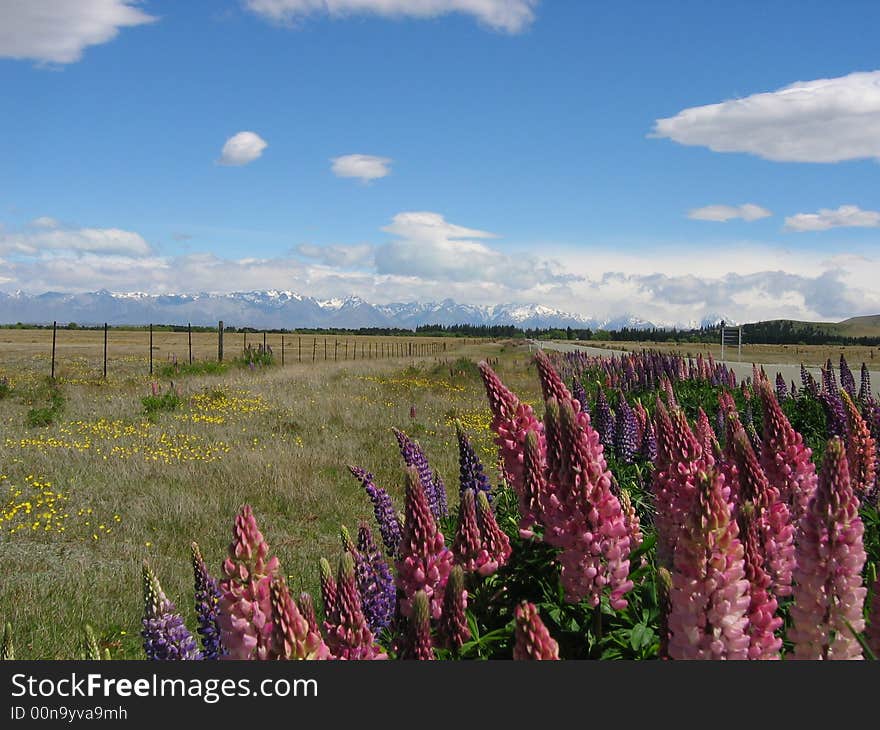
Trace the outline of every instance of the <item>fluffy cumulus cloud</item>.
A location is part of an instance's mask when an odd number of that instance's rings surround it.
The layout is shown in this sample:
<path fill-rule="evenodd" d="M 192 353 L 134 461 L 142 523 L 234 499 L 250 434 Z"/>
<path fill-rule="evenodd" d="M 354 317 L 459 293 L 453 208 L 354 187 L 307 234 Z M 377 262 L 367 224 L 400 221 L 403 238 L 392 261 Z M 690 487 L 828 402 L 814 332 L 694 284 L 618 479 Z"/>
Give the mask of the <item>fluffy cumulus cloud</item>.
<path fill-rule="evenodd" d="M 745 152 L 773 161 L 830 163 L 858 159 L 880 159 L 880 71 L 852 73 L 846 76 L 795 83 L 778 90 L 686 109 L 671 117 L 656 120 L 652 136 L 670 139 L 684 145 L 703 146 L 718 152 Z"/>
<path fill-rule="evenodd" d="M 111 290 L 162 293 L 228 292 L 273 289 L 293 291 L 323 299 L 357 295 L 372 303 L 454 300 L 463 304 L 492 305 L 503 303 L 539 304 L 603 321 L 621 322 L 629 314 L 657 324 L 688 326 L 711 314 L 742 322 L 781 317 L 812 320 L 832 320 L 880 312 L 880 258 L 838 247 L 834 255 L 753 243 L 724 246 L 708 257 L 692 246 L 600 247 L 550 250 L 540 246 L 515 254 L 497 234 L 453 223 L 437 212 L 398 213 L 383 230 L 387 240 L 376 244 L 321 246 L 303 243 L 287 255 L 231 257 L 196 251 L 161 256 L 138 233 L 111 228 L 74 228 L 30 224 L 19 230 L 0 232 L 0 288 L 7 291 L 20 288 L 30 292 Z"/>
<path fill-rule="evenodd" d="M 553 263 L 530 256 L 511 256 L 482 241 L 497 237 L 491 233 L 447 222 L 442 215 L 432 212 L 405 212 L 394 216 L 392 223 L 382 229 L 395 237 L 392 241 L 377 248 L 375 252 L 375 263 L 378 274 L 415 277 L 431 281 L 473 282 L 478 281 L 497 282 L 520 288 L 530 288 L 540 284 L 561 283 L 577 278 L 561 272 Z"/>
<path fill-rule="evenodd" d="M 240 131 L 228 139 L 222 149 L 218 164 L 230 166 L 242 166 L 254 161 L 261 156 L 268 143 L 256 133 L 251 131 Z"/>
<path fill-rule="evenodd" d="M 390 158 L 359 154 L 350 154 L 331 159 L 332 171 L 337 177 L 356 178 L 365 183 L 385 177 L 390 174 L 390 165 L 392 161 Z"/>
<path fill-rule="evenodd" d="M 538 0 L 244 0 L 245 6 L 253 12 L 276 23 L 293 23 L 311 15 L 324 14 L 334 17 L 345 17 L 355 15 L 375 15 L 394 18 L 401 17 L 424 19 L 454 13 L 471 15 L 483 24 L 495 30 L 510 33 L 520 33 L 533 22 Z"/>
<path fill-rule="evenodd" d="M 0 232 L 0 254 L 8 255 L 37 256 L 44 253 L 65 254 L 101 253 L 112 254 L 119 254 L 136 257 L 149 255 L 152 250 L 149 244 L 137 233 L 115 228 L 63 228 L 53 219 L 45 217 L 32 222 L 28 229 L 23 231 Z"/>
<path fill-rule="evenodd" d="M 690 210 L 687 218 L 698 220 L 724 222 L 733 219 L 741 219 L 745 221 L 753 221 L 772 216 L 770 211 L 758 205 L 748 203 L 737 206 L 721 205 L 712 205 Z"/>
<path fill-rule="evenodd" d="M 823 231 L 840 227 L 852 227 L 873 228 L 880 227 L 880 212 L 876 211 L 863 210 L 854 205 L 843 205 L 836 209 L 820 209 L 818 213 L 801 213 L 785 218 L 785 229 L 798 232 Z"/>
<path fill-rule="evenodd" d="M 332 246 L 319 246 L 311 244 L 301 244 L 295 249 L 298 254 L 306 258 L 311 259 L 327 266 L 345 268 L 357 267 L 370 264 L 373 256 L 373 246 L 366 244 L 347 246 L 340 245 Z"/>
<path fill-rule="evenodd" d="M 150 23 L 157 20 L 137 7 L 138 3 L 129 0 L 0 0 L 0 58 L 26 59 L 48 64 L 69 64 L 80 60 L 86 47 L 103 44 L 116 38 L 121 29 Z"/>

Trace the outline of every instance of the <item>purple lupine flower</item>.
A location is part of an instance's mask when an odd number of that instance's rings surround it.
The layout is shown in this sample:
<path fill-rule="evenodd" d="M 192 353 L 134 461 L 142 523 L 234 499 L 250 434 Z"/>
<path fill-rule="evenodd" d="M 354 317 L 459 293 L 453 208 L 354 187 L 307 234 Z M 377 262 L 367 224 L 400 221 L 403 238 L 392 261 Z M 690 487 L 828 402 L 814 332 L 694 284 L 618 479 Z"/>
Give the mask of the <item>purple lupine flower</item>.
<path fill-rule="evenodd" d="M 643 436 L 640 452 L 643 457 L 652 462 L 656 461 L 657 455 L 657 447 L 656 432 L 654 427 L 653 420 L 649 418 L 646 423 L 645 430 Z"/>
<path fill-rule="evenodd" d="M 829 357 L 825 365 L 821 368 L 822 386 L 824 391 L 830 393 L 836 393 L 838 389 L 833 365 Z"/>
<path fill-rule="evenodd" d="M 801 378 L 803 390 L 807 392 L 812 397 L 818 397 L 818 385 L 814 377 L 807 370 L 805 366 L 802 363 L 800 367 Z"/>
<path fill-rule="evenodd" d="M 845 441 L 848 433 L 848 422 L 845 408 L 842 399 L 837 391 L 831 391 L 823 390 L 819 397 L 825 409 L 827 422 L 827 430 L 829 438 L 837 436 Z"/>
<path fill-rule="evenodd" d="M 781 372 L 778 372 L 776 376 L 776 392 L 778 400 L 781 402 L 789 397 L 787 385 L 784 377 L 783 377 Z"/>
<path fill-rule="evenodd" d="M 399 521 L 390 496 L 385 489 L 376 485 L 371 474 L 362 468 L 350 466 L 349 469 L 354 476 L 360 480 L 373 505 L 375 518 L 379 528 L 388 555 L 397 557 L 401 536 L 401 526 Z"/>
<path fill-rule="evenodd" d="M 375 635 L 390 625 L 396 610 L 396 584 L 390 569 L 381 552 L 375 544 L 372 533 L 367 523 L 362 521 L 358 530 L 356 560 L 356 574 L 358 589 L 361 597 L 363 613 L 371 630 Z"/>
<path fill-rule="evenodd" d="M 411 439 L 401 430 L 394 428 L 393 432 L 397 440 L 401 455 L 407 467 L 416 467 L 431 511 L 436 520 L 443 516 L 442 503 L 445 499 L 445 494 L 441 496 L 435 491 L 437 474 L 432 470 L 425 454 L 420 445 Z"/>
<path fill-rule="evenodd" d="M 872 400 L 872 396 L 870 374 L 866 364 L 863 362 L 861 366 L 861 378 L 858 399 L 863 404 Z"/>
<path fill-rule="evenodd" d="M 459 424 L 456 425 L 459 449 L 460 487 L 460 495 L 466 490 L 471 488 L 476 493 L 481 491 L 486 493 L 488 500 L 492 501 L 491 487 L 488 477 L 484 472 L 484 468 L 466 434 Z"/>
<path fill-rule="evenodd" d="M 636 423 L 635 416 L 621 390 L 618 396 L 617 408 L 615 419 L 614 441 L 615 455 L 622 463 L 628 464 L 632 463 L 636 450 Z"/>
<path fill-rule="evenodd" d="M 597 399 L 595 409 L 595 418 L 591 424 L 599 434 L 605 453 L 609 454 L 613 453 L 614 441 L 614 417 L 607 399 L 606 398 L 603 390 L 600 386 L 597 390 Z"/>
<path fill-rule="evenodd" d="M 432 490 L 435 499 L 437 510 L 435 516 L 439 518 L 448 516 L 448 505 L 446 488 L 441 476 L 437 471 L 433 471 Z"/>
<path fill-rule="evenodd" d="M 840 365 L 840 378 L 841 386 L 851 398 L 856 398 L 856 389 L 854 376 L 845 358 L 843 353 L 841 353 L 839 367 Z"/>
<path fill-rule="evenodd" d="M 587 393 L 581 382 L 578 378 L 575 378 L 572 383 L 572 388 L 571 392 L 573 396 L 581 405 L 581 411 L 588 414 L 590 413 Z"/>
<path fill-rule="evenodd" d="M 791 397 L 793 398 L 797 398 L 798 396 L 798 390 L 794 380 L 792 378 L 791 383 Z"/>
<path fill-rule="evenodd" d="M 722 441 L 726 433 L 727 425 L 726 410 L 724 405 L 720 405 L 716 412 L 716 422 L 715 433 L 717 434 L 719 442 Z"/>
<path fill-rule="evenodd" d="M 145 562 L 142 568 L 144 601 L 145 605 L 142 635 L 147 659 L 157 661 L 188 660 L 200 660 L 202 656 L 195 639 L 185 625 L 182 617 L 176 610 L 175 606 L 165 595 L 154 572 Z"/>
<path fill-rule="evenodd" d="M 225 653 L 221 643 L 219 621 L 219 602 L 222 595 L 217 582 L 209 573 L 197 543 L 193 542 L 191 546 L 192 563 L 194 572 L 195 594 L 195 606 L 199 627 L 197 631 L 200 636 L 203 649 L 202 653 L 204 660 L 215 660 Z"/>

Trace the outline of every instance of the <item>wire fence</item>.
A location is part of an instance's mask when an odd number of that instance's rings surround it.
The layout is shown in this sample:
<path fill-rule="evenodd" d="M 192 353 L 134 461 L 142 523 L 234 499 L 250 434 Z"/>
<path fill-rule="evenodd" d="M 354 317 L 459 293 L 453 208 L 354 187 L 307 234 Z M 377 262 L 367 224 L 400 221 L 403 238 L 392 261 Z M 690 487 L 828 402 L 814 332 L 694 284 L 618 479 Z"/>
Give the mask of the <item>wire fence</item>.
<path fill-rule="evenodd" d="M 270 360 L 283 366 L 295 363 L 311 364 L 366 360 L 411 359 L 442 356 L 450 351 L 453 345 L 449 340 L 422 336 L 382 335 L 336 335 L 302 334 L 286 331 L 262 331 L 251 328 L 227 329 L 221 320 L 216 328 L 199 327 L 195 333 L 191 324 L 175 327 L 171 333 L 164 326 L 155 330 L 152 324 L 142 330 L 115 329 L 106 324 L 98 331 L 59 327 L 56 320 L 51 329 L 50 375 L 54 380 L 60 360 L 59 351 L 65 347 L 76 350 L 79 354 L 96 355 L 100 353 L 102 378 L 107 378 L 115 349 L 139 357 L 142 351 L 150 375 L 169 363 L 169 359 L 155 356 L 160 348 L 156 343 L 159 338 L 167 351 L 170 340 L 174 346 L 173 362 L 175 366 L 211 361 L 222 363 L 241 359 Z M 455 347 L 478 342 L 476 338 L 456 338 Z"/>

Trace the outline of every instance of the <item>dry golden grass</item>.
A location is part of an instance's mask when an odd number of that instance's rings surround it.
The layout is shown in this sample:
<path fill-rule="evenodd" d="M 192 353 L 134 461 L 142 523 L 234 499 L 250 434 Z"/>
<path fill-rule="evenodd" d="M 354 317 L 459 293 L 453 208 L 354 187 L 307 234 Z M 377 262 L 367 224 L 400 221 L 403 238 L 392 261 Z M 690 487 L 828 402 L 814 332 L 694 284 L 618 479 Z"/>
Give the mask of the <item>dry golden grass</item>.
<path fill-rule="evenodd" d="M 4 331 L 0 333 L 0 377 L 10 377 L 13 391 L 0 402 L 0 620 L 13 623 L 17 654 L 23 658 L 67 658 L 76 656 L 82 625 L 90 622 L 113 657 L 140 658 L 141 564 L 145 558 L 155 567 L 170 598 L 175 601 L 193 626 L 189 543 L 195 539 L 216 573 L 230 539 L 232 520 L 241 503 L 250 502 L 293 587 L 316 591 L 318 558 L 338 555 L 338 527 L 344 523 L 354 529 L 359 518 L 373 519 L 370 502 L 346 468 L 350 463 L 371 470 L 402 506 L 402 464 L 391 429 L 395 425 L 419 440 L 448 485 L 452 503 L 457 493 L 457 452 L 452 419 L 462 418 L 494 480 L 494 456 L 483 387 L 474 367 L 450 367 L 456 359 L 500 358 L 499 370 L 516 390 L 537 401 L 536 381 L 519 346 L 485 342 L 467 345 L 449 339 L 446 356 L 300 364 L 288 357 L 286 367 L 231 368 L 221 375 L 176 378 L 185 403 L 148 421 L 140 399 L 150 393 L 142 333 L 111 333 L 111 369 L 107 382 L 100 378 L 100 332 L 59 332 L 59 386 L 66 402 L 55 423 L 46 427 L 26 427 L 28 410 L 47 402 L 46 332 Z M 154 343 L 163 355 L 183 356 L 179 334 L 155 334 Z M 196 336 L 198 357 L 210 357 L 217 336 Z M 235 350 L 227 337 L 227 356 Z"/>

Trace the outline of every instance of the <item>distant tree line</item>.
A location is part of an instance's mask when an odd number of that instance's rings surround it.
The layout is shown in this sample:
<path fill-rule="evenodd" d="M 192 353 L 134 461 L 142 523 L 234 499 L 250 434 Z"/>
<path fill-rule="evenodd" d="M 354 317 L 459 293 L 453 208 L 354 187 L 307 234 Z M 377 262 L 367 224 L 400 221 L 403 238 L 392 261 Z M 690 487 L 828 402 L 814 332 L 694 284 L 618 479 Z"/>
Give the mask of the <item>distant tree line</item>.
<path fill-rule="evenodd" d="M 352 336 L 357 335 L 384 336 L 466 337 L 472 338 L 557 340 L 594 341 L 700 343 L 712 344 L 720 342 L 720 325 L 690 329 L 666 328 L 637 328 L 625 327 L 613 330 L 582 328 L 524 328 L 513 325 L 431 324 L 421 325 L 413 329 L 394 327 L 328 328 L 259 328 L 223 324 L 226 332 Z M 880 346 L 880 336 L 847 337 L 818 325 L 787 320 L 773 320 L 743 325 L 743 344 L 841 345 Z M 187 332 L 189 325 L 153 324 L 153 332 Z M 52 324 L 30 324 L 20 323 L 0 325 L 0 329 L 51 329 Z M 71 322 L 66 324 L 58 323 L 59 328 L 71 330 L 102 330 L 104 325 L 82 325 Z M 111 329 L 125 331 L 146 331 L 150 325 L 116 325 Z M 191 325 L 192 332 L 216 332 L 217 326 Z"/>

